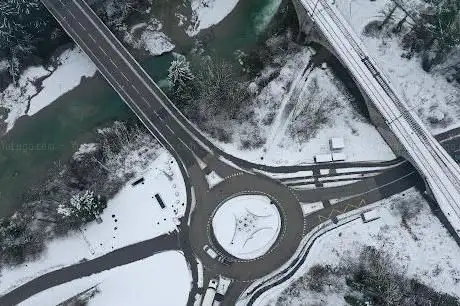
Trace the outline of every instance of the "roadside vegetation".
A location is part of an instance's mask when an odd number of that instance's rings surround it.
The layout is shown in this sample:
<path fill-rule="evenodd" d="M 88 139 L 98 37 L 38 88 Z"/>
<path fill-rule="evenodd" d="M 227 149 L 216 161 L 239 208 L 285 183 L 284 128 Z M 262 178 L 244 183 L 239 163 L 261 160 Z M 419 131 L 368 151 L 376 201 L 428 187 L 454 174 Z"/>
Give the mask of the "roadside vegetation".
<path fill-rule="evenodd" d="M 324 265 L 315 265 L 302 277 L 285 289 L 273 305 L 281 306 L 286 305 L 329 305 L 326 297 L 321 303 L 321 296 L 328 297 L 334 296 L 334 301 L 340 305 L 362 306 L 367 305 L 383 306 L 398 305 L 428 305 L 451 306 L 460 305 L 459 298 L 435 290 L 415 279 L 407 277 L 405 273 L 405 268 L 397 265 L 391 256 L 371 246 L 362 247 L 359 257 L 349 257 L 344 259 L 336 266 Z"/>
<path fill-rule="evenodd" d="M 120 122 L 115 122 L 112 126 L 99 130 L 96 134 L 94 143 L 81 145 L 71 160 L 64 163 L 56 163 L 54 168 L 50 172 L 46 182 L 29 190 L 26 196 L 24 205 L 12 216 L 0 219 L 0 267 L 4 264 L 14 265 L 39 256 L 45 245 L 46 240 L 66 234 L 70 231 L 79 229 L 82 225 L 95 220 L 99 222 L 99 217 L 107 205 L 107 201 L 115 195 L 127 181 L 133 177 L 136 171 L 141 171 L 156 157 L 160 146 L 152 136 L 141 127 Z"/>
<path fill-rule="evenodd" d="M 168 95 L 187 117 L 195 123 L 203 131 L 219 141 L 226 143 L 235 142 L 240 149 L 249 150 L 261 148 L 267 141 L 266 131 L 271 126 L 282 101 L 282 95 L 287 93 L 297 70 L 296 56 L 300 58 L 305 47 L 296 42 L 297 32 L 297 18 L 291 2 L 284 1 L 269 27 L 260 37 L 258 43 L 249 50 L 238 50 L 232 58 L 220 58 L 210 51 L 206 52 L 198 46 L 186 57 L 178 54 L 170 66 L 168 79 L 170 84 Z"/>
<path fill-rule="evenodd" d="M 47 59 L 57 46 L 67 41 L 66 36 L 55 21 L 42 4 L 40 0 L 32 0 L 28 1 L 16 0 L 6 0 L 0 4 L 0 79 L 0 90 L 4 89 L 10 82 L 16 82 L 21 71 L 28 66 L 34 64 L 38 64 Z"/>
<path fill-rule="evenodd" d="M 368 24 L 365 29 L 365 34 L 370 35 L 400 35 L 402 46 L 405 50 L 403 57 L 410 58 L 416 55 L 421 56 L 423 69 L 428 71 L 437 66 L 444 63 L 449 62 L 450 68 L 447 76 L 449 80 L 460 82 L 460 62 L 459 58 L 460 32 L 460 3 L 456 0 L 436 0 L 406 1 L 393 0 L 381 13 L 381 18 Z"/>

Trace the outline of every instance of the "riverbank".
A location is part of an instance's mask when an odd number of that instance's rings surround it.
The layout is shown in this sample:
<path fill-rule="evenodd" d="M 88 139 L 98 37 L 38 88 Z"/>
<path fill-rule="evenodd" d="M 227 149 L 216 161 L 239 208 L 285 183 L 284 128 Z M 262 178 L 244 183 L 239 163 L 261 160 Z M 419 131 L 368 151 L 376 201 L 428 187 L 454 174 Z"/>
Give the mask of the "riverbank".
<path fill-rule="evenodd" d="M 71 72 L 64 64 L 57 68 L 63 71 L 62 75 L 56 74 L 56 82 L 43 80 L 45 92 L 34 97 L 38 102 L 32 109 L 35 114 L 31 117 L 18 115 L 16 120 L 11 117 L 9 132 L 0 138 L 0 166 L 2 173 L 0 180 L 0 217 L 10 214 L 26 200 L 28 189 L 40 185 L 46 177 L 49 170 L 53 168 L 55 163 L 68 160 L 80 143 L 91 141 L 93 131 L 116 120 L 136 120 L 129 110 L 118 96 L 98 73 L 91 77 L 87 77 L 93 72 L 92 64 L 84 65 L 76 65 L 77 61 L 68 60 L 81 70 Z M 233 10 L 220 23 L 207 29 L 202 30 L 199 35 L 189 38 L 191 41 L 206 42 L 207 49 L 225 57 L 234 57 L 234 51 L 240 49 L 250 49 L 257 43 L 258 37 L 254 17 L 278 0 L 239 1 Z M 157 56 L 150 56 L 140 52 L 135 52 L 137 58 L 141 59 L 142 65 L 155 81 L 161 81 L 167 77 L 169 65 L 173 57 L 170 52 Z M 21 100 L 21 106 L 13 113 L 22 114 L 27 107 L 27 94 Z M 47 96 L 43 94 L 50 89 L 55 96 L 45 101 Z M 38 91 L 32 88 L 33 82 L 28 82 L 32 97 Z M 170 26 L 164 23 L 164 31 L 170 37 L 179 37 L 166 32 Z M 69 77 L 73 80 L 68 87 L 62 85 Z M 77 51 L 73 51 L 76 59 L 85 56 Z M 177 48 L 182 49 L 182 43 L 173 41 Z M 217 34 L 209 41 L 209 33 Z M 230 40 L 235 42 L 232 46 L 226 45 Z M 63 94 L 56 99 L 57 93 Z M 64 93 L 65 88 L 69 89 L 75 87 Z M 77 86 L 77 80 L 82 82 Z"/>

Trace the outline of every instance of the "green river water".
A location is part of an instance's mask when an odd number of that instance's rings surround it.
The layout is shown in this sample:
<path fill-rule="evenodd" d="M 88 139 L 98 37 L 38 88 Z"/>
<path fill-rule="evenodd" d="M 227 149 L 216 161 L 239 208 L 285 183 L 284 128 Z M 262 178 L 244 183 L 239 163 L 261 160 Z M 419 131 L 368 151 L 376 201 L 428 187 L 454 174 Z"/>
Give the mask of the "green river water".
<path fill-rule="evenodd" d="M 108 84 L 99 75 L 93 78 L 85 80 L 78 87 L 62 96 L 55 102 L 32 117 L 22 117 L 11 131 L 0 139 L 0 217 L 10 214 L 24 202 L 24 193 L 32 186 L 36 186 L 43 181 L 53 164 L 62 161 L 68 160 L 81 143 L 91 140 L 94 134 L 94 130 L 115 120 L 135 120 L 134 116 Z M 259 33 L 269 21 L 281 0 L 241 0 L 232 13 L 210 31 L 211 38 L 205 48 L 214 50 L 216 56 L 229 57 L 238 49 L 247 50 L 256 44 Z M 161 56 L 148 58 L 142 62 L 143 68 L 157 81 L 165 78 L 172 56 L 168 54 Z"/>

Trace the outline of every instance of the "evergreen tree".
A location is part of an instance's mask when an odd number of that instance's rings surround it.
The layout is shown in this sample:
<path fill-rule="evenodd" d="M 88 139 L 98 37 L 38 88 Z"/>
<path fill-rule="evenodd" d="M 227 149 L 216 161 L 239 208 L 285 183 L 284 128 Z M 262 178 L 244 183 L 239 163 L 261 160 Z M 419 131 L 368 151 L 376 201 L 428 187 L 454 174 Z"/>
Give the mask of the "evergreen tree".
<path fill-rule="evenodd" d="M 168 71 L 169 72 L 168 76 L 168 80 L 172 83 L 174 89 L 182 89 L 186 86 L 188 82 L 194 79 L 194 76 L 191 71 L 190 64 L 183 56 L 179 56 L 176 60 L 172 61 Z"/>
<path fill-rule="evenodd" d="M 107 206 L 107 202 L 106 199 L 100 196 L 96 196 L 93 191 L 88 190 L 82 193 L 74 195 L 70 200 L 70 204 L 72 212 L 72 215 L 82 221 L 87 222 L 94 220 L 100 216 L 100 215 Z"/>

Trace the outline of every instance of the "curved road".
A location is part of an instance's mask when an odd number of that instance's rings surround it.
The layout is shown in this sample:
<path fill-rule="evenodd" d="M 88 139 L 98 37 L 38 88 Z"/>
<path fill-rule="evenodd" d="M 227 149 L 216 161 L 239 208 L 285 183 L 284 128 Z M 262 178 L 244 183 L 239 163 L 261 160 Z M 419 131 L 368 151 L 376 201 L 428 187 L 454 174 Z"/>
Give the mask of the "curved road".
<path fill-rule="evenodd" d="M 59 284 L 150 256 L 161 249 L 176 249 L 181 247 L 188 259 L 194 255 L 203 260 L 206 275 L 215 275 L 221 273 L 241 280 L 230 287 L 228 301 L 233 301 L 250 280 L 263 276 L 284 263 L 295 251 L 305 230 L 320 220 L 318 216 L 322 213 L 327 215 L 327 208 L 313 215 L 319 220 L 303 220 L 301 210 L 295 195 L 286 187 L 266 177 L 245 174 L 235 175 L 239 171 L 222 161 L 222 157 L 245 169 L 251 170 L 255 169 L 275 173 L 295 172 L 323 168 L 339 168 L 388 165 L 393 165 L 401 160 L 378 163 L 367 162 L 359 163 L 342 163 L 327 165 L 315 165 L 280 167 L 272 167 L 248 162 L 227 154 L 215 146 L 184 117 L 123 46 L 83 0 L 41 0 L 66 31 L 88 55 L 96 65 L 101 73 L 154 136 L 167 148 L 178 162 L 186 185 L 188 202 L 186 215 L 181 223 L 181 230 L 178 236 L 160 237 L 120 249 L 96 259 L 48 273 L 33 280 L 0 297 L 0 305 L 13 305 L 38 292 Z M 260 192 L 268 194 L 275 198 L 282 209 L 284 234 L 270 252 L 254 262 L 235 262 L 230 268 L 211 261 L 202 250 L 203 244 L 208 241 L 207 226 L 212 211 L 221 200 L 236 193 L 245 191 Z M 392 188 L 396 186 L 406 186 L 400 182 L 410 182 L 410 175 L 401 178 L 401 173 L 410 171 L 409 165 L 393 173 L 381 176 L 379 180 L 375 180 L 371 189 L 368 183 L 349 184 L 345 187 L 351 195 L 364 193 L 370 190 L 376 200 L 387 194 L 379 192 L 387 187 L 388 193 L 402 188 Z M 338 195 L 343 196 L 343 189 L 325 188 L 320 191 L 299 193 L 300 200 L 311 201 L 317 197 L 321 199 Z M 203 171 L 198 164 L 198 160 L 203 161 L 208 165 L 205 171 L 214 170 L 226 180 L 211 190 L 208 190 Z M 193 277 L 196 284 L 196 267 L 191 263 Z M 191 240 L 192 245 L 188 246 L 186 240 Z"/>
<path fill-rule="evenodd" d="M 193 222 L 190 226 L 190 241 L 195 255 L 200 258 L 207 272 L 216 275 L 221 274 L 235 280 L 247 282 L 255 280 L 268 274 L 282 265 L 294 254 L 303 236 L 304 227 L 302 210 L 294 194 L 285 186 L 262 176 L 241 173 L 231 177 L 217 185 L 201 197 L 200 205 L 196 207 L 192 215 Z M 282 220 L 280 233 L 279 237 L 269 252 L 259 258 L 248 261 L 242 261 L 232 257 L 223 250 L 217 243 L 211 233 L 210 226 L 212 216 L 219 204 L 232 197 L 246 194 L 262 194 L 268 196 L 276 203 Z M 226 266 L 211 258 L 203 250 L 204 245 L 211 245 L 214 250 L 233 261 L 231 266 Z"/>
<path fill-rule="evenodd" d="M 5 306 L 11 306 L 16 305 L 29 297 L 52 287 L 80 278 L 111 269 L 115 267 L 128 264 L 151 256 L 157 253 L 169 250 L 179 250 L 178 236 L 175 234 L 170 235 L 165 235 L 124 247 L 92 260 L 86 261 L 54 271 L 47 273 L 32 280 L 20 286 L 0 297 L 0 305 Z"/>

